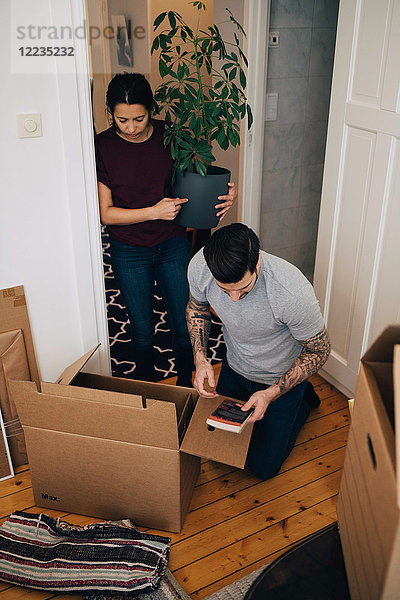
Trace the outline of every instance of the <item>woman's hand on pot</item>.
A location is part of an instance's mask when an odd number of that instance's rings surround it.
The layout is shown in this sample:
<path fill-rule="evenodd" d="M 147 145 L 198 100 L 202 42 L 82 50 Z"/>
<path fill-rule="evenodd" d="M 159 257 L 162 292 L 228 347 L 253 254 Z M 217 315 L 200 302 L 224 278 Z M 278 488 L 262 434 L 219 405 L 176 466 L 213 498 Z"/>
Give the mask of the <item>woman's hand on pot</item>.
<path fill-rule="evenodd" d="M 178 213 L 180 209 L 182 204 L 188 202 L 188 198 L 168 198 L 166 197 L 161 200 L 153 207 L 154 213 L 154 219 L 167 220 L 174 220 Z"/>
<path fill-rule="evenodd" d="M 227 212 L 232 206 L 237 197 L 237 192 L 234 182 L 228 183 L 229 189 L 229 195 L 218 196 L 218 200 L 223 200 L 224 202 L 215 206 L 216 209 L 221 209 L 216 214 L 217 217 L 220 217 L 220 221 L 222 220 Z"/>

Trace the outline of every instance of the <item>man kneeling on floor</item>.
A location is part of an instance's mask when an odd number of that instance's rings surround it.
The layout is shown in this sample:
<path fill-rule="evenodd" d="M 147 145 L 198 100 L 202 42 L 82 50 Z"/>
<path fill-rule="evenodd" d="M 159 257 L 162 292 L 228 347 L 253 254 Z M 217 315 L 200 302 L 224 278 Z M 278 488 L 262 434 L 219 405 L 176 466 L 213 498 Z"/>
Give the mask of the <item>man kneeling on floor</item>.
<path fill-rule="evenodd" d="M 194 385 L 201 396 L 213 397 L 219 394 L 245 401 L 244 410 L 255 408 L 251 419 L 255 424 L 247 458 L 247 467 L 260 478 L 267 479 L 276 475 L 293 448 L 297 435 L 308 417 L 311 408 L 319 406 L 319 399 L 312 385 L 307 379 L 322 367 L 330 354 L 330 345 L 318 303 L 311 285 L 298 269 L 284 260 L 260 250 L 259 239 L 253 231 L 243 224 L 236 223 L 217 230 L 202 249 L 191 259 L 188 272 L 190 295 L 186 313 L 189 332 L 193 347 L 196 369 Z M 210 306 L 222 321 L 227 354 L 223 361 L 216 391 L 210 392 L 204 388 L 206 378 L 211 388 L 215 387 L 214 371 L 206 357 L 211 320 Z"/>

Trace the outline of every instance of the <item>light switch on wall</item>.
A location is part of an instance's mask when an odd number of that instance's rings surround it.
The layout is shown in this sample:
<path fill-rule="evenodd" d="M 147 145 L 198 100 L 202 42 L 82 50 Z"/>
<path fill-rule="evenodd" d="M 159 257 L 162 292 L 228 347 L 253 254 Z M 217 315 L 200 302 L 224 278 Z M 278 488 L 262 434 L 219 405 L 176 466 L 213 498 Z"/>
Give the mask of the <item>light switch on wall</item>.
<path fill-rule="evenodd" d="M 21 138 L 34 137 L 38 137 L 42 136 L 42 131 L 41 114 L 17 114 L 18 137 Z"/>

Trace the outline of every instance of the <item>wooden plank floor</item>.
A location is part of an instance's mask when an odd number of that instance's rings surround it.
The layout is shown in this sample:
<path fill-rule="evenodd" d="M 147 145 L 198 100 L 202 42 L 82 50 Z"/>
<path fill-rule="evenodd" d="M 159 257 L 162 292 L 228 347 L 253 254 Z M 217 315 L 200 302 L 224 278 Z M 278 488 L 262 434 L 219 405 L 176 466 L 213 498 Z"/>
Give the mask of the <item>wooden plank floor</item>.
<path fill-rule="evenodd" d="M 336 520 L 336 504 L 349 426 L 349 411 L 346 397 L 317 375 L 311 379 L 321 399 L 321 408 L 312 411 L 308 420 L 298 437 L 295 448 L 276 477 L 263 483 L 248 472 L 205 460 L 181 534 L 170 534 L 172 541 L 169 568 L 185 590 L 193 599 L 200 600 L 276 558 L 299 541 Z M 28 465 L 18 468 L 16 477 L 0 483 L 0 517 L 2 522 L 14 509 L 37 513 L 43 510 L 34 505 L 29 469 Z M 76 600 L 82 596 L 39 592 L 0 583 L 0 600 L 48 600 L 52 598 Z M 99 520 L 88 517 L 44 509 L 45 513 L 81 525 Z"/>

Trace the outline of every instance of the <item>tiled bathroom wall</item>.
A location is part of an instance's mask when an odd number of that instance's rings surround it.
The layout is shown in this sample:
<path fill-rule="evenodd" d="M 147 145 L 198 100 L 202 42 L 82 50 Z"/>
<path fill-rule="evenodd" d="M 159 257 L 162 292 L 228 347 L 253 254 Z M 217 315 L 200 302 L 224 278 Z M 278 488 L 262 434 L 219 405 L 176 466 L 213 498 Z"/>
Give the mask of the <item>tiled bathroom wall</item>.
<path fill-rule="evenodd" d="M 314 266 L 329 105 L 339 0 L 271 0 L 270 32 L 279 32 L 279 47 L 269 47 L 267 79 L 267 93 L 278 93 L 277 120 L 265 121 L 265 141 L 264 148 L 260 238 L 262 248 L 295 264 L 312 281 Z"/>

